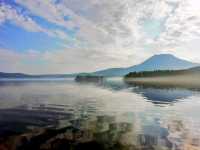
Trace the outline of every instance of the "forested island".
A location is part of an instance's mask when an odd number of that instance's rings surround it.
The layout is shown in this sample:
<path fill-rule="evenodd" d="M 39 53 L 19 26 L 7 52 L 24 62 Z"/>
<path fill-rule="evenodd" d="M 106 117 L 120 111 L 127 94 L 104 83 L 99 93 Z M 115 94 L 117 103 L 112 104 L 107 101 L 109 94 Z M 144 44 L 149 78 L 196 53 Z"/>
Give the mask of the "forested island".
<path fill-rule="evenodd" d="M 79 74 L 81 75 L 77 75 L 75 79 L 76 82 L 87 82 L 98 83 L 102 83 L 104 79 L 104 77 L 103 76 L 99 76 L 91 74 Z"/>

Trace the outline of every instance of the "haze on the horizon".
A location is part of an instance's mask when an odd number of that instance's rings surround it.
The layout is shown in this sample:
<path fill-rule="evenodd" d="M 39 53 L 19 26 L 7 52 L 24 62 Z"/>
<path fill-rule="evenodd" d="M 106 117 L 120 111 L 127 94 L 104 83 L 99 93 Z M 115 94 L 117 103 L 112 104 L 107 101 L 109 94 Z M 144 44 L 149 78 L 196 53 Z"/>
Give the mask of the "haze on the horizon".
<path fill-rule="evenodd" d="M 47 73 L 59 73 L 88 72 L 113 67 L 125 67 L 137 64 L 155 54 L 165 53 L 169 53 L 181 58 L 195 62 L 200 62 L 200 0 L 0 0 L 0 71 L 7 72 L 18 72 L 38 74 Z"/>

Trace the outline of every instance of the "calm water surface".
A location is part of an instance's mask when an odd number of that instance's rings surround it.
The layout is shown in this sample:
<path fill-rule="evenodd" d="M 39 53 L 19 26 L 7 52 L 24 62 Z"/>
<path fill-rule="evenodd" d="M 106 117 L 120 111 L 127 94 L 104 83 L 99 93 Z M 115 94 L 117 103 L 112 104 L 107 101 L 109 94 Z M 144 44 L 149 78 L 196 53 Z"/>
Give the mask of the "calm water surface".
<path fill-rule="evenodd" d="M 200 149 L 200 93 L 198 89 L 188 89 L 177 87 L 159 87 L 129 84 L 124 83 L 122 79 L 118 78 L 109 78 L 102 85 L 88 84 L 80 84 L 73 81 L 73 79 L 47 80 L 0 80 L 0 149 L 95 149 L 119 149 L 126 150 L 145 149 L 149 150 L 154 149 L 163 150 L 171 149 L 184 150 L 193 150 Z"/>

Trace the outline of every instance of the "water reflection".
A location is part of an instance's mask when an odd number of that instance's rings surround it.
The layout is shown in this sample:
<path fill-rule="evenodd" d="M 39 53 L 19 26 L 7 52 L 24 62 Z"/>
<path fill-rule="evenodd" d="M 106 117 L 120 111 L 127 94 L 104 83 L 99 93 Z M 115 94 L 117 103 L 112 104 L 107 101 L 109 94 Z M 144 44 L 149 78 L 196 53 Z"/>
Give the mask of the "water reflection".
<path fill-rule="evenodd" d="M 54 127 L 58 125 L 58 121 L 62 119 L 70 119 L 71 115 L 72 114 L 68 112 L 65 112 L 63 108 L 61 108 L 54 106 L 47 106 L 40 104 L 42 105 L 36 106 L 31 106 L 25 105 L 12 108 L 5 109 L 1 109 L 0 112 L 0 136 L 4 136 L 11 132 L 12 133 L 17 133 L 24 132 L 28 131 L 31 126 L 38 127 L 42 127 L 52 125 L 50 126 Z"/>
<path fill-rule="evenodd" d="M 131 92 L 139 94 L 146 99 L 150 101 L 155 104 L 172 104 L 179 100 L 181 100 L 190 97 L 195 94 L 199 93 L 198 90 L 200 89 L 190 89 L 182 87 L 177 87 L 173 86 L 173 87 L 168 86 L 154 85 L 148 85 L 140 83 L 129 83 L 125 82 L 121 79 L 109 79 L 111 80 L 106 80 L 108 81 L 104 83 L 104 87 L 107 87 L 112 89 L 113 90 L 120 90 L 127 89 L 129 88 Z"/>
<path fill-rule="evenodd" d="M 15 149 L 22 150 L 26 149 L 30 150 L 41 149 L 76 149 L 74 150 L 83 149 L 98 149 L 102 150 L 107 149 L 118 149 L 122 150 L 131 149 L 154 149 L 154 147 L 172 148 L 173 143 L 170 142 L 167 137 L 169 135 L 168 130 L 162 127 L 157 125 L 156 129 L 153 133 L 147 132 L 150 126 L 144 126 L 143 133 L 137 133 L 137 126 L 132 122 L 118 121 L 116 116 L 103 115 L 99 116 L 90 116 L 77 118 L 71 114 L 65 114 L 60 112 L 55 113 L 51 108 L 50 111 L 48 107 L 43 106 L 41 107 L 37 107 L 37 109 L 32 110 L 23 107 L 23 110 L 18 108 L 12 109 L 4 109 L 0 113 L 8 118 L 1 121 L 3 121 L 1 125 L 6 123 L 9 124 L 16 125 L 15 130 L 17 131 L 16 127 L 21 128 L 25 125 L 44 126 L 49 124 L 51 127 L 46 128 L 42 128 L 32 131 L 28 130 L 25 134 L 17 134 L 6 136 L 0 140 L 1 144 L 0 146 L 10 150 L 12 145 Z M 64 122 L 65 126 L 57 128 L 52 126 L 57 124 L 60 119 Z M 121 115 L 127 118 L 128 113 L 124 114 Z M 12 143 L 13 141 L 18 143 Z M 21 126 L 18 125 L 20 122 Z"/>
<path fill-rule="evenodd" d="M 199 97 L 199 93 L 190 89 L 178 88 L 155 87 L 140 85 L 132 85 L 124 83 L 122 79 L 108 79 L 102 85 L 86 84 L 79 84 L 72 81 L 74 80 L 63 80 L 47 82 L 48 81 L 36 81 L 27 82 L 15 81 L 3 82 L 0 86 L 0 149 L 7 150 L 13 149 L 20 150 L 68 149 L 75 150 L 85 149 L 90 150 L 96 149 L 103 150 L 168 150 L 200 149 L 200 125 L 199 110 L 200 104 L 198 101 Z M 154 104 L 162 104 L 166 107 L 160 107 Z"/>
<path fill-rule="evenodd" d="M 155 104 L 172 104 L 178 101 L 179 100 L 183 100 L 181 99 L 187 98 L 193 95 L 193 91 L 192 91 L 185 89 L 166 89 L 150 88 L 139 87 L 135 89 L 134 88 L 133 92 L 139 93 L 148 100 Z"/>
<path fill-rule="evenodd" d="M 76 150 L 83 149 L 94 150 L 92 149 L 107 150 L 113 150 L 117 149 L 122 150 L 143 150 L 150 149 L 154 150 L 179 149 L 197 149 L 200 145 L 200 141 L 199 137 L 191 137 L 191 131 L 186 128 L 184 124 L 181 120 L 171 120 L 166 124 L 162 124 L 154 120 L 155 125 L 151 125 L 147 124 L 143 125 L 139 131 L 136 122 L 119 121 L 116 116 L 103 115 L 99 116 L 91 116 L 77 118 L 71 114 L 56 113 L 52 110 L 50 111 L 42 105 L 43 109 L 38 108 L 38 111 L 34 110 L 30 115 L 29 111 L 24 109 L 24 114 L 27 113 L 26 115 L 22 115 L 22 111 L 12 110 L 5 110 L 1 111 L 8 119 L 8 121 L 10 117 L 18 117 L 16 119 L 12 118 L 12 123 L 16 125 L 16 128 L 21 128 L 23 126 L 18 126 L 17 122 L 21 122 L 21 125 L 24 124 L 28 125 L 31 124 L 36 126 L 40 125 L 44 126 L 46 124 L 57 124 L 59 120 L 65 121 L 65 126 L 59 127 L 37 128 L 30 130 L 30 129 L 24 133 L 17 133 L 8 135 L 0 138 L 0 148 L 6 149 L 29 150 L 34 150 L 67 149 Z M 128 113 L 124 114 L 121 116 L 127 117 Z M 12 111 L 13 112 L 17 113 L 13 116 L 12 115 Z M 51 122 L 52 118 L 55 122 Z M 32 118 L 27 118 L 28 115 Z M 39 112 L 42 115 L 38 115 Z M 43 124 L 41 121 L 44 120 Z"/>

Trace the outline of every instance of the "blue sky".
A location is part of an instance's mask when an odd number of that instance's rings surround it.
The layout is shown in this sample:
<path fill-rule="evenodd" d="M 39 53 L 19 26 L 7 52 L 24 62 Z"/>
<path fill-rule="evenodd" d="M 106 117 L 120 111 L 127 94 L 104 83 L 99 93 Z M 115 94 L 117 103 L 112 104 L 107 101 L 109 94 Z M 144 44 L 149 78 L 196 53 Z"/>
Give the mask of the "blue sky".
<path fill-rule="evenodd" d="M 198 42 L 200 34 L 200 29 L 199 25 L 200 21 L 200 2 L 197 0 L 159 0 L 143 0 L 139 1 L 129 0 L 124 1 L 118 0 L 109 1 L 105 0 L 42 0 L 0 0 L 0 71 L 11 72 L 20 72 L 37 74 L 38 73 L 67 73 L 87 71 L 92 71 L 110 67 L 123 67 L 133 65 L 139 63 L 152 55 L 160 53 L 171 53 L 179 57 L 193 61 L 200 62 L 199 46 Z"/>
<path fill-rule="evenodd" d="M 8 23 L 10 22 L 5 22 L 0 28 L 0 35 L 1 33 L 0 41 L 2 41 L 2 48 L 11 49 L 15 51 L 21 52 L 25 52 L 27 50 L 32 49 L 40 51 L 51 50 L 63 48 L 62 45 L 64 41 L 61 39 L 53 37 L 51 37 L 44 33 L 40 32 L 29 32 L 20 27 L 19 27 L 14 24 Z"/>
<path fill-rule="evenodd" d="M 47 34 L 43 32 L 38 31 L 34 32 L 27 31 L 27 30 L 22 27 L 24 26 L 17 25 L 11 20 L 5 20 L 3 24 L 0 27 L 0 39 L 2 42 L 1 48 L 11 49 L 15 51 L 22 52 L 23 52 L 27 50 L 32 49 L 39 51 L 49 51 L 57 49 L 62 49 L 64 44 L 66 43 L 66 40 L 60 37 L 50 36 Z M 78 30 L 78 27 L 73 27 L 75 28 L 70 29 L 66 27 L 60 26 L 50 22 L 39 16 L 37 16 L 33 14 L 26 8 L 21 5 L 16 3 L 17 2 L 11 0 L 9 1 L 4 1 L 0 4 L 5 5 L 7 5 L 11 7 L 11 9 L 15 10 L 18 14 L 23 16 L 24 14 L 24 17 L 29 17 L 40 26 L 43 28 L 47 28 L 49 30 L 59 30 L 66 34 L 69 38 L 68 40 L 72 39 L 72 41 L 75 37 Z M 66 21 L 70 19 L 70 17 L 65 16 L 64 18 Z M 70 45 L 69 43 L 68 47 L 73 46 L 72 44 Z"/>

